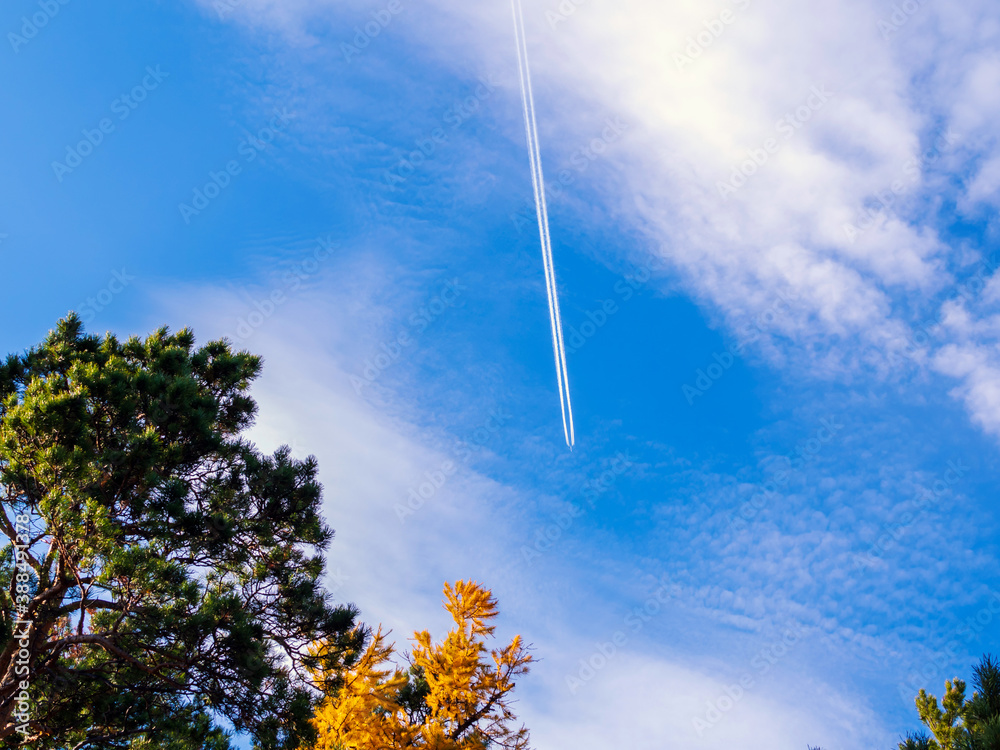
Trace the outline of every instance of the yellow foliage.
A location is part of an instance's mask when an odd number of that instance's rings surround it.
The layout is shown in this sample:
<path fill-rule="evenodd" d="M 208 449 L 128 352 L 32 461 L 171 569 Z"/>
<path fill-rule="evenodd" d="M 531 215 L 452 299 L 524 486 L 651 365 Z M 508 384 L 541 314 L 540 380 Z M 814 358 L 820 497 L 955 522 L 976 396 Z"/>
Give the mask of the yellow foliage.
<path fill-rule="evenodd" d="M 335 701 L 326 700 L 317 711 L 314 720 L 320 736 L 315 750 L 341 750 L 348 747 L 363 750 L 412 746 L 412 730 L 404 725 L 395 714 L 398 707 L 398 693 L 407 682 L 407 676 L 398 670 L 380 669 L 381 665 L 386 664 L 393 653 L 393 647 L 385 643 L 385 637 L 380 628 L 353 669 L 349 671 Z"/>
<path fill-rule="evenodd" d="M 314 750 L 400 750 L 411 747 L 427 750 L 485 750 L 488 745 L 513 750 L 528 750 L 528 730 L 510 728 L 516 718 L 512 710 L 510 694 L 515 686 L 515 678 L 526 673 L 532 658 L 518 635 L 504 648 L 488 650 L 485 639 L 493 637 L 495 626 L 488 624 L 498 615 L 497 602 L 490 591 L 475 582 L 458 581 L 454 586 L 446 583 L 444 605 L 456 624 L 441 644 L 434 644 L 428 631 L 415 632 L 409 674 L 390 663 L 394 652 L 379 627 L 361 659 L 344 677 L 343 687 L 334 695 L 328 696 L 318 709 L 312 722 L 320 735 Z"/>

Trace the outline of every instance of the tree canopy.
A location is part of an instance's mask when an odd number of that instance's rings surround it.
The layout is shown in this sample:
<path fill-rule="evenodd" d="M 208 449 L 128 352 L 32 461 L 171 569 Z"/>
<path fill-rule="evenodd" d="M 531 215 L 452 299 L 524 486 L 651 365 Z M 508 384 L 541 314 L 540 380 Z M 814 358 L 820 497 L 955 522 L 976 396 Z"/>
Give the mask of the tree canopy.
<path fill-rule="evenodd" d="M 920 719 L 930 731 L 930 736 L 925 732 L 909 734 L 899 745 L 900 750 L 1000 750 L 1000 662 L 991 655 L 985 655 L 973 670 L 973 697 L 966 699 L 966 682 L 957 678 L 945 682 L 945 692 L 940 704 L 937 698 L 922 689 L 915 700 Z"/>
<path fill-rule="evenodd" d="M 495 625 L 488 624 L 498 615 L 498 603 L 489 590 L 476 583 L 459 580 L 454 586 L 446 583 L 444 605 L 456 624 L 441 643 L 434 644 L 428 631 L 416 632 L 407 670 L 390 662 L 395 650 L 379 627 L 356 665 L 346 673 L 343 684 L 318 708 L 314 722 L 320 736 L 314 750 L 401 750 L 412 748 L 427 750 L 483 750 L 488 747 L 528 750 L 528 730 L 514 727 L 511 693 L 515 686 L 515 678 L 527 672 L 532 658 L 519 636 L 502 648 L 487 649 L 487 639 L 494 637 Z M 320 643 L 315 650 L 322 652 L 327 645 Z"/>
<path fill-rule="evenodd" d="M 24 744 L 52 748 L 169 748 L 179 750 L 228 747 L 227 726 L 249 733 L 260 748 L 296 748 L 315 739 L 310 719 L 317 699 L 336 688 L 342 668 L 351 666 L 365 645 L 353 606 L 336 606 L 322 587 L 324 552 L 334 535 L 320 517 L 321 492 L 315 459 L 295 460 L 286 447 L 265 456 L 240 434 L 252 424 L 257 408 L 247 391 L 262 369 L 260 359 L 218 340 L 196 349 L 192 332 L 161 329 L 144 339 L 86 335 L 78 318 L 70 315 L 37 347 L 0 365 L 0 531 L 7 539 L 0 561 L 0 747 Z M 327 644 L 320 654 L 308 649 L 317 639 Z"/>

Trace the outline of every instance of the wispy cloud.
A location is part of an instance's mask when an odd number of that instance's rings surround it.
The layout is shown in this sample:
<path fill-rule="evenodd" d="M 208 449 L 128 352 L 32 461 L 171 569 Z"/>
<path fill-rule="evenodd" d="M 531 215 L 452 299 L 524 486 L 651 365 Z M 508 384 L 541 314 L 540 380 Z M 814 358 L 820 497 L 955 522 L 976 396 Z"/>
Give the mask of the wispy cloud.
<path fill-rule="evenodd" d="M 596 217 L 637 240 L 629 250 L 634 267 L 664 269 L 642 283 L 686 290 L 710 321 L 737 338 L 752 325 L 748 348 L 787 389 L 827 388 L 774 441 L 759 433 L 760 462 L 740 469 L 679 457 L 653 442 L 640 445 L 622 482 L 635 482 L 626 508 L 612 508 L 617 491 L 603 496 L 594 511 L 564 518 L 575 490 L 567 468 L 514 419 L 481 445 L 476 462 L 456 461 L 455 438 L 483 426 L 500 387 L 468 376 L 485 358 L 455 342 L 427 368 L 413 346 L 361 398 L 350 382 L 385 342 L 393 342 L 443 271 L 422 267 L 420 290 L 406 285 L 391 260 L 360 263 L 344 295 L 320 305 L 325 353 L 307 361 L 331 379 L 318 384 L 283 366 L 281 377 L 303 385 L 264 387 L 268 440 L 298 430 L 329 454 L 329 485 L 356 499 L 345 514 L 356 530 L 341 530 L 352 591 L 377 591 L 371 610 L 399 624 L 427 613 L 442 575 L 497 572 L 514 614 L 552 659 L 532 700 L 536 735 L 553 746 L 724 747 L 751 736 L 761 747 L 844 746 L 891 742 L 894 734 L 850 690 L 846 664 L 928 664 L 955 623 L 945 616 L 916 633 L 913 613 L 941 611 L 943 604 L 983 608 L 986 594 L 975 578 L 990 569 L 969 485 L 957 481 L 936 492 L 952 461 L 972 464 L 959 448 L 926 458 L 940 435 L 901 408 L 880 425 L 896 389 L 923 407 L 949 392 L 986 434 L 1000 436 L 999 285 L 985 247 L 998 188 L 996 10 L 982 1 L 948 9 L 864 0 L 799 8 L 763 0 L 715 3 L 590 0 L 569 13 L 541 0 L 525 7 L 546 163 L 569 165 L 609 120 L 628 124 L 578 169 L 553 204 L 589 227 Z M 339 146 L 331 143 L 330 102 L 305 102 L 327 34 L 348 44 L 378 9 L 362 3 L 246 1 L 231 11 L 240 24 L 283 32 L 289 49 L 281 82 L 296 105 L 303 148 L 365 162 L 357 184 L 388 199 L 362 210 L 412 212 L 414 197 L 447 215 L 515 169 L 523 171 L 516 68 L 507 7 L 440 0 L 420 7 L 406 4 L 349 66 L 389 86 L 405 86 L 408 72 L 391 61 L 400 48 L 475 89 L 484 75 L 496 89 L 449 143 L 441 143 L 404 184 L 385 185 L 384 175 L 437 130 L 459 94 L 402 93 L 416 122 L 401 135 L 357 128 Z M 578 696 L 567 695 L 564 677 L 613 637 L 629 608 L 649 597 L 649 578 L 672 584 L 671 608 L 625 645 Z M 759 674 L 753 660 L 790 628 L 808 645 L 788 656 L 780 679 L 733 699 L 726 688 Z M 265 327 L 254 338 L 279 361 L 295 361 L 309 346 Z M 519 567 L 514 556 L 555 523 L 559 551 Z M 728 696 L 735 704 L 699 738 L 693 721 Z M 727 358 L 703 360 L 709 385 L 721 379 Z M 533 383 L 517 391 L 520 415 L 536 404 Z M 485 458 L 502 445 L 516 457 L 484 469 Z M 410 507 L 410 492 L 427 481 L 435 490 Z M 470 554 L 463 533 L 490 540 Z M 295 403 L 306 396 L 323 407 L 307 414 Z M 891 710 L 908 719 L 909 700 L 901 696 Z M 693 364 L 689 382 L 710 400 Z M 819 436 L 825 418 L 844 427 Z M 410 571 L 413 558 L 427 559 L 427 570 Z M 597 259 L 615 267 L 623 259 L 597 253 Z M 399 524 L 397 505 L 415 511 Z"/>
<path fill-rule="evenodd" d="M 996 139 L 989 128 L 1000 106 L 994 79 L 1000 74 L 1000 60 L 990 48 L 989 5 L 979 2 L 948 13 L 919 2 L 911 14 L 892 4 L 858 0 L 818 9 L 796 9 L 760 1 L 658 4 L 645 0 L 575 4 L 572 14 L 540 0 L 525 8 L 542 103 L 538 126 L 556 161 L 563 135 L 582 131 L 581 112 L 614 112 L 629 123 L 630 133 L 588 185 L 620 220 L 645 231 L 649 252 L 667 261 L 707 309 L 734 327 L 747 317 L 761 314 L 779 293 L 796 299 L 795 311 L 760 343 L 775 364 L 834 379 L 873 365 L 858 358 L 859 344 L 883 347 L 910 336 L 910 330 L 939 303 L 969 255 L 942 240 L 936 210 L 950 198 L 970 212 L 997 199 Z M 514 50 L 503 30 L 505 9 L 440 1 L 420 9 L 402 7 L 395 32 L 435 46 L 428 56 L 438 64 L 505 72 L 508 102 L 514 98 Z M 361 4 L 332 4 L 317 0 L 280 4 L 249 0 L 236 11 L 256 24 L 275 24 L 299 44 L 308 19 L 334 14 L 366 21 Z M 893 215 L 856 234 L 845 232 L 889 191 L 893 194 Z M 1000 423 L 983 400 L 961 397 L 975 419 L 993 432 Z M 949 134 L 933 164 L 924 158 L 929 146 Z M 965 374 L 956 393 L 984 389 Z M 513 110 L 504 126 L 517 142 Z M 958 185 L 941 177 L 950 173 L 963 179 Z M 465 29 L 460 36 L 443 32 L 456 26 Z M 789 359 L 791 349 L 811 354 Z"/>

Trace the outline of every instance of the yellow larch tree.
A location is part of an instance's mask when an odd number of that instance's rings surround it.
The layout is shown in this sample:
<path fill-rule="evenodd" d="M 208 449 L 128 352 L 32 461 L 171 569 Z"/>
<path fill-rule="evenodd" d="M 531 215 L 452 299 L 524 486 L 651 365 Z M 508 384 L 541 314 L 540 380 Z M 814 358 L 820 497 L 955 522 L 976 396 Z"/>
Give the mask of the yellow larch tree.
<path fill-rule="evenodd" d="M 340 688 L 320 705 L 312 722 L 319 736 L 315 750 L 483 750 L 488 747 L 522 750 L 528 749 L 528 729 L 516 728 L 511 695 L 517 677 L 528 672 L 531 655 L 518 635 L 506 647 L 489 649 L 486 641 L 494 637 L 495 626 L 491 624 L 498 614 L 497 600 L 480 583 L 461 581 L 444 586 L 444 605 L 456 624 L 441 643 L 434 644 L 428 631 L 416 632 L 406 671 L 393 664 L 394 649 L 380 629 L 373 634 L 362 658 L 344 675 Z"/>

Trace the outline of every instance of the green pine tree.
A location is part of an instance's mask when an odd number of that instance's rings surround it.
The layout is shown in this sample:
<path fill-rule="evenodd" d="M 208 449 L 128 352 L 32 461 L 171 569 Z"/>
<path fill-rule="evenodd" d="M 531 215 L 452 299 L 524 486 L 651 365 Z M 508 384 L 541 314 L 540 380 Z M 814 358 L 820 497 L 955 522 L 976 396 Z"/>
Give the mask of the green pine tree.
<path fill-rule="evenodd" d="M 910 734 L 899 745 L 900 750 L 1000 750 L 1000 662 L 991 655 L 985 655 L 973 670 L 974 677 L 973 682 L 974 692 L 970 700 L 965 697 L 966 683 L 958 678 L 945 682 L 945 694 L 940 705 L 936 697 L 922 689 L 916 699 L 916 704 L 921 721 L 929 728 L 933 737 L 924 733 Z"/>
<path fill-rule="evenodd" d="M 192 332 L 159 330 L 144 340 L 85 335 L 79 318 L 71 314 L 39 346 L 0 365 L 0 531 L 9 542 L 0 554 L 0 747 L 213 750 L 229 747 L 226 725 L 251 734 L 260 748 L 295 748 L 313 739 L 309 720 L 318 697 L 335 686 L 310 684 L 308 675 L 318 668 L 333 680 L 364 646 L 353 606 L 334 606 L 321 586 L 325 550 L 333 535 L 320 518 L 321 488 L 315 459 L 294 460 L 287 448 L 264 456 L 241 436 L 257 412 L 247 390 L 262 368 L 260 359 L 220 341 L 196 349 Z M 319 639 L 331 644 L 319 666 L 308 645 Z"/>

